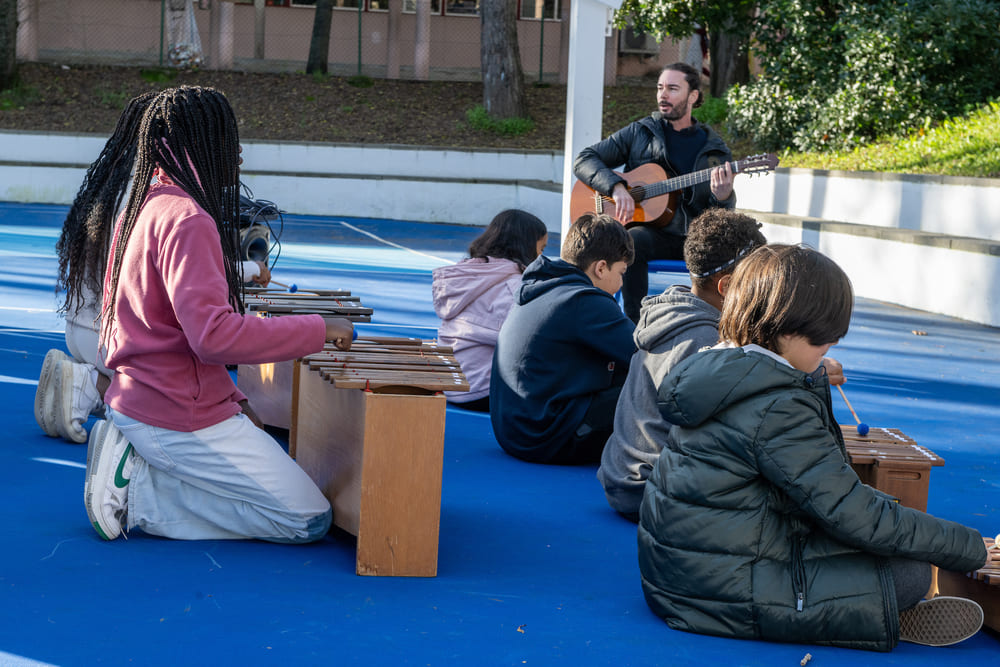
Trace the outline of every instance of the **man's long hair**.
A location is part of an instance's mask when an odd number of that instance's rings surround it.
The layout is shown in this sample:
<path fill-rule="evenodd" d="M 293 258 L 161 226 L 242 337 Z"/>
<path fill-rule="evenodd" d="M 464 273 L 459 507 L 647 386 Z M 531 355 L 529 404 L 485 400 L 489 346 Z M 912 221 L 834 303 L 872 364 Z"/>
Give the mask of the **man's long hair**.
<path fill-rule="evenodd" d="M 133 184 L 115 245 L 115 252 L 108 270 L 108 288 L 105 305 L 104 332 L 108 332 L 115 313 L 115 301 L 124 255 L 142 206 L 148 194 L 155 169 L 159 166 L 171 181 L 187 193 L 216 223 L 222 247 L 230 302 L 236 312 L 243 312 L 241 279 L 239 269 L 239 139 L 236 119 L 228 100 L 220 91 L 205 87 L 183 86 L 164 90 L 153 100 L 143 118 L 139 134 Z"/>

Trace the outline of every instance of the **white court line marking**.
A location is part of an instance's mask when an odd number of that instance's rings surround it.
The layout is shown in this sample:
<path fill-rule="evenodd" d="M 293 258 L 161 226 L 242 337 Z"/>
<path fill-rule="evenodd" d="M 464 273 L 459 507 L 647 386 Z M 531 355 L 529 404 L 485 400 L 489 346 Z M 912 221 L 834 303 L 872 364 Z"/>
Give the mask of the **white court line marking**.
<path fill-rule="evenodd" d="M 399 244 L 384 239 L 372 233 L 350 224 L 343 221 L 337 221 L 339 224 L 387 245 L 421 256 L 425 257 L 447 264 L 452 264 L 453 262 L 439 257 L 411 249 Z"/>
<path fill-rule="evenodd" d="M 0 375 L 0 383 L 5 383 L 18 384 L 38 386 L 38 380 L 31 380 L 9 376 L 4 375 Z"/>
<path fill-rule="evenodd" d="M 44 463 L 50 463 L 63 466 L 83 469 L 87 468 L 85 464 L 72 461 L 57 459 L 38 457 L 30 459 L 31 460 Z"/>
<path fill-rule="evenodd" d="M 54 313 L 59 312 L 55 309 L 49 308 L 23 307 L 0 306 L 0 310 L 21 312 L 38 313 Z"/>

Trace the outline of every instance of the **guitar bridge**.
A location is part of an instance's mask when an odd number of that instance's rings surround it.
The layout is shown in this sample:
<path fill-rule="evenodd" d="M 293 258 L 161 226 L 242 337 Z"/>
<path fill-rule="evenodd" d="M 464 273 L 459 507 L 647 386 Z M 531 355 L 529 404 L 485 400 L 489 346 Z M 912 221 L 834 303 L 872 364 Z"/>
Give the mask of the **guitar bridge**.
<path fill-rule="evenodd" d="M 595 191 L 594 194 L 594 211 L 598 214 L 604 214 L 604 200 L 603 196 L 599 193 Z"/>

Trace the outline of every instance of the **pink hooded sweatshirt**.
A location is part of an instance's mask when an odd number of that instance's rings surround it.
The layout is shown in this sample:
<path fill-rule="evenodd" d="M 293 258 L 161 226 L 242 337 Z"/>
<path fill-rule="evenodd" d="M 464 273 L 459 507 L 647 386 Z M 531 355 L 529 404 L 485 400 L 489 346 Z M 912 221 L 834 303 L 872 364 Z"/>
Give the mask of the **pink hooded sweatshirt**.
<path fill-rule="evenodd" d="M 500 328 L 513 304 L 516 291 L 521 284 L 522 271 L 516 263 L 510 260 L 490 257 L 488 261 L 481 258 L 466 259 L 456 264 L 438 268 L 433 271 L 432 293 L 435 312 L 442 321 L 437 337 L 441 343 L 453 347 L 455 356 L 470 384 L 470 392 L 445 392 L 448 400 L 457 403 L 473 401 L 489 395 L 490 378 L 493 354 Z"/>
<path fill-rule="evenodd" d="M 146 424 L 189 433 L 218 423 L 240 412 L 238 401 L 246 398 L 236 387 L 225 365 L 282 361 L 321 351 L 325 337 L 325 323 L 319 315 L 310 315 L 264 318 L 236 313 L 228 302 L 229 293 L 219 235 L 214 220 L 177 185 L 162 183 L 153 185 L 141 210 L 124 257 L 115 303 L 117 312 L 106 345 L 106 365 L 115 372 L 104 400 L 116 411 Z M 109 259 L 109 268 L 118 242 L 117 232 Z M 104 302 L 108 302 L 106 277 Z"/>

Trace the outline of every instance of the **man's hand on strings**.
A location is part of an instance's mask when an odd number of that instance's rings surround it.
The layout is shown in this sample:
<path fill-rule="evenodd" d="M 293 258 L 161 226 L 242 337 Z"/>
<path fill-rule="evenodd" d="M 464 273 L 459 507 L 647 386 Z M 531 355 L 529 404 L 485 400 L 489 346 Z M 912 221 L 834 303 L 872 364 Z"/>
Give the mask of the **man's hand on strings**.
<path fill-rule="evenodd" d="M 733 172 L 728 161 L 712 170 L 710 177 L 710 184 L 711 190 L 717 201 L 725 201 L 732 195 L 735 176 L 735 172 Z"/>

